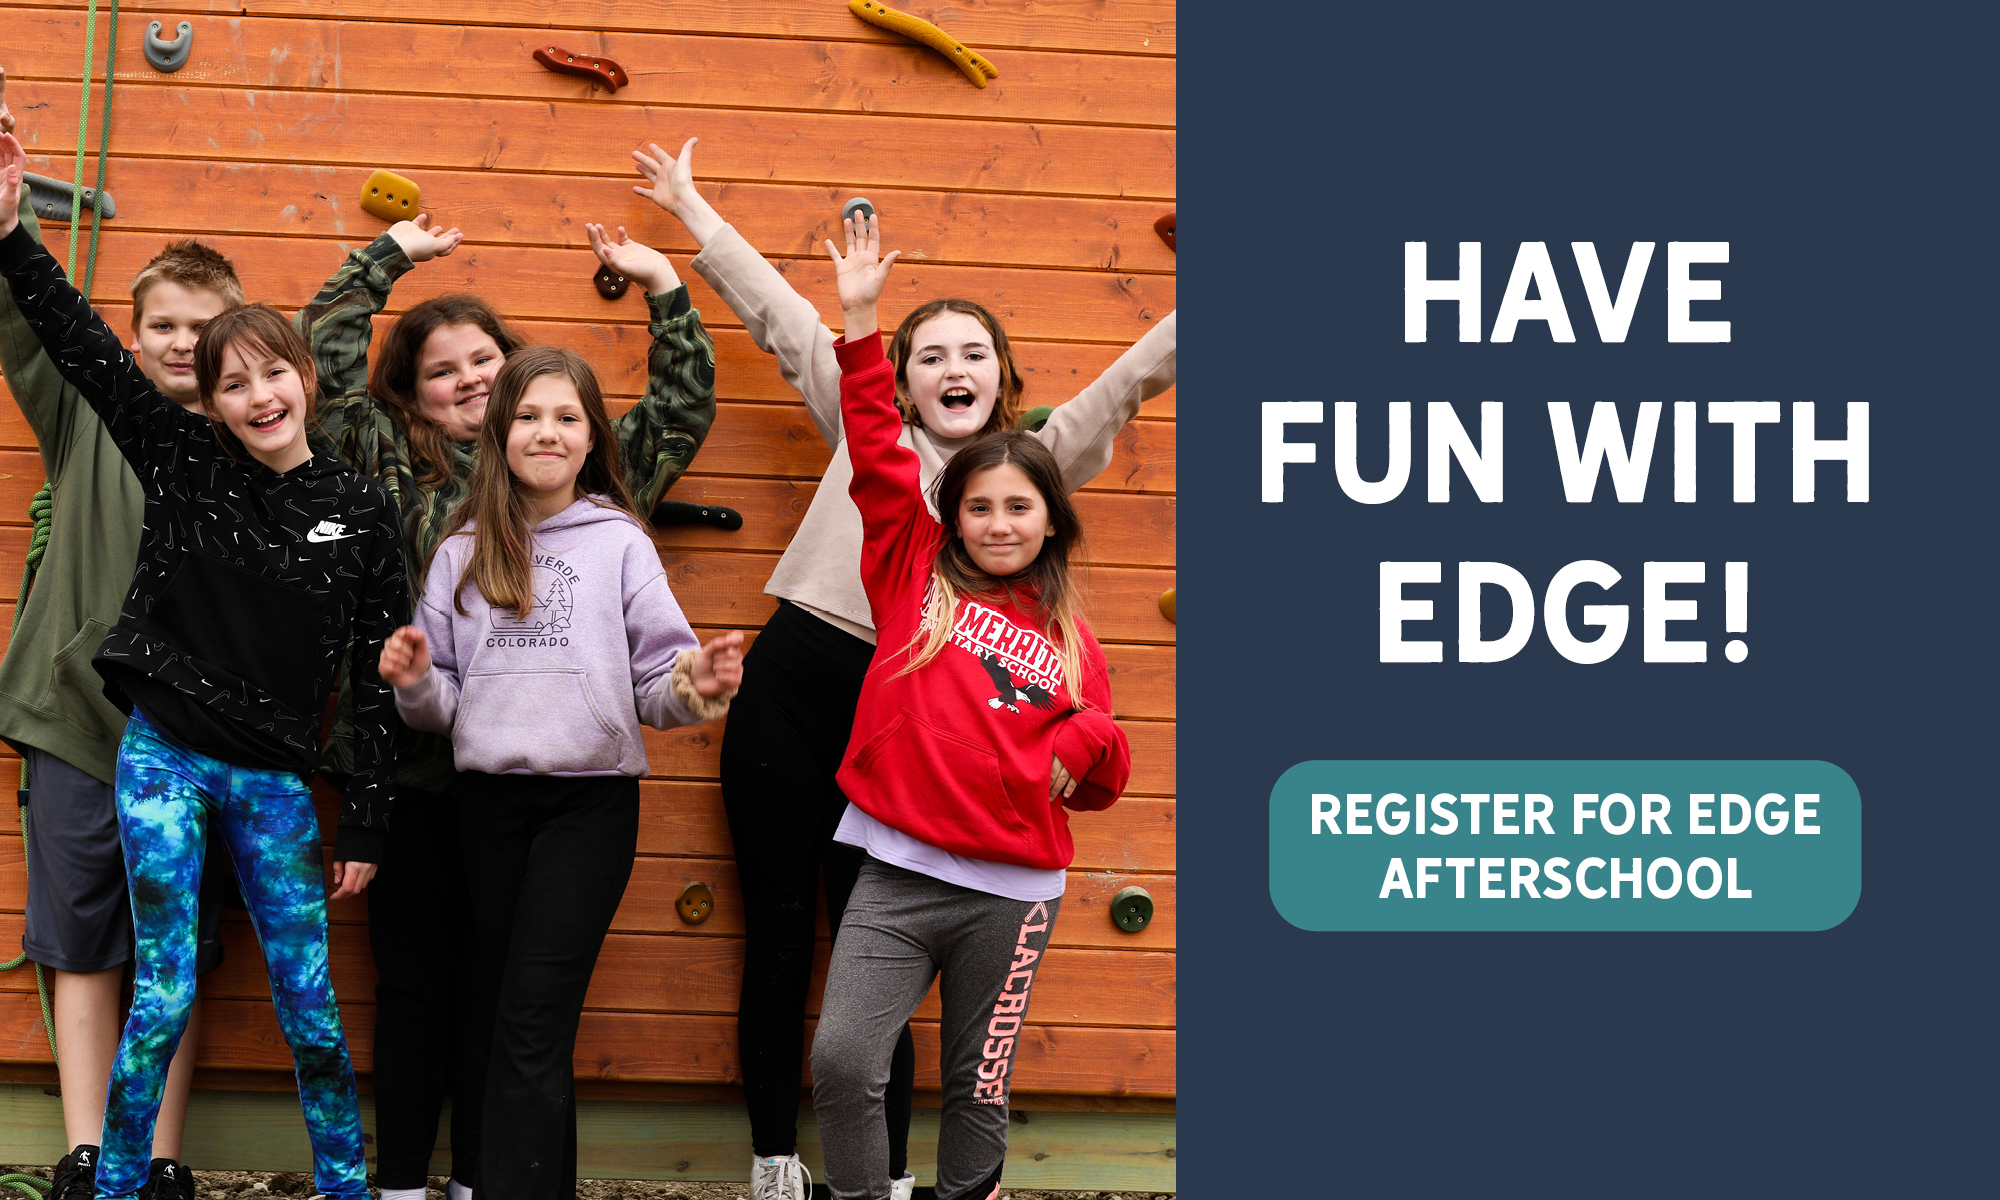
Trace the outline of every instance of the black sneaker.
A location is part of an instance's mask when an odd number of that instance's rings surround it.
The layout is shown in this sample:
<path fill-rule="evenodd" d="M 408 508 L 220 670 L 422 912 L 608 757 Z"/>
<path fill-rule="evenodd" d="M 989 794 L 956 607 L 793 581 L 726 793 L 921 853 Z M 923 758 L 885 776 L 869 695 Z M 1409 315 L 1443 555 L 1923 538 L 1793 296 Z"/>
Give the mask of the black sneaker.
<path fill-rule="evenodd" d="M 139 1200 L 195 1200 L 195 1189 L 192 1172 L 173 1159 L 154 1158 L 150 1162 L 149 1177 L 138 1193 Z"/>
<path fill-rule="evenodd" d="M 52 1174 L 52 1184 L 47 1200 L 93 1200 L 95 1193 L 95 1176 L 99 1155 L 99 1147 L 95 1145 L 79 1145 L 57 1163 Z"/>

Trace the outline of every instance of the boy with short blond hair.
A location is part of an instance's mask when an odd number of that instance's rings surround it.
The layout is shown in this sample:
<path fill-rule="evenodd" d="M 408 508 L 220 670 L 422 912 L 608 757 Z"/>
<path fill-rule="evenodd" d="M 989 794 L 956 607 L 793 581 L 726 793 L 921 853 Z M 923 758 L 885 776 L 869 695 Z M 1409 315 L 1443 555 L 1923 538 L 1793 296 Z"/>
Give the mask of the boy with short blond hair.
<path fill-rule="evenodd" d="M 145 506 L 140 484 L 94 411 L 59 374 L 0 280 L 0 374 L 35 434 L 53 499 L 48 545 L 0 667 L 0 736 L 27 759 L 29 776 L 25 846 L 29 884 L 23 951 L 52 975 L 54 1031 L 69 1152 L 57 1166 L 50 1200 L 91 1200 L 111 1067 L 120 1039 L 124 973 L 135 949 L 112 783 L 126 716 L 108 700 L 90 660 L 117 617 L 137 559 Z M 145 372 L 163 392 L 189 408 L 199 402 L 193 364 L 194 343 L 209 319 L 243 303 L 243 289 L 227 259 L 208 247 L 187 240 L 168 246 L 133 279 L 133 349 Z M 174 1061 L 154 1138 L 152 1167 L 143 1195 L 150 1200 L 194 1200 L 192 1178 L 177 1160 L 192 1075 L 197 1027 L 191 1022 Z M 219 964 L 219 871 L 207 871 L 202 892 L 200 969 Z M 0 133 L 13 130 L 0 69 Z M 40 231 L 24 192 L 20 220 L 39 241 Z"/>

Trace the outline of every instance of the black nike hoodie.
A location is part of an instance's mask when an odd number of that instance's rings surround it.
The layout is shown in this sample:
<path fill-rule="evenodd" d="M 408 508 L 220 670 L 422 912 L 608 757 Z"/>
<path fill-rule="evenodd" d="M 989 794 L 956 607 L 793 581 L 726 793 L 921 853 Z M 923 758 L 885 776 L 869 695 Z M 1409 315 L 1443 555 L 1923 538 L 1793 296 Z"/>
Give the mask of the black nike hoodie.
<path fill-rule="evenodd" d="M 376 672 L 382 641 L 405 620 L 407 601 L 400 526 L 383 486 L 322 453 L 282 475 L 251 458 L 232 435 L 166 398 L 68 280 L 58 263 L 21 227 L 0 241 L 0 274 L 57 368 L 93 407 L 130 463 L 145 493 L 145 520 L 136 572 L 119 619 L 93 658 L 111 700 L 128 714 L 135 705 L 177 742 L 234 766 L 310 774 L 319 762 L 324 704 L 352 639 L 357 742 L 355 768 L 343 801 L 334 856 L 343 861 L 380 862 L 391 796 L 397 716 L 392 693 Z"/>

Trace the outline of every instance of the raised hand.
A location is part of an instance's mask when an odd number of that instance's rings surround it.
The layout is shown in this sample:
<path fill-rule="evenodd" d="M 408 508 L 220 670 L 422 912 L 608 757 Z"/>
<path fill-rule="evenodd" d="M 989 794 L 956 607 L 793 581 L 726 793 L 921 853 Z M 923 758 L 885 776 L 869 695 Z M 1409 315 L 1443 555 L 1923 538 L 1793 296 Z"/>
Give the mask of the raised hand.
<path fill-rule="evenodd" d="M 426 635 L 415 626 L 404 626 L 393 632 L 385 641 L 378 662 L 378 673 L 384 681 L 395 687 L 407 688 L 415 685 L 431 668 Z"/>
<path fill-rule="evenodd" d="M 23 148 L 11 132 L 0 132 L 0 238 L 10 235 L 19 225 L 19 206 L 27 157 Z"/>
<path fill-rule="evenodd" d="M 741 632 L 733 631 L 717 637 L 701 648 L 691 669 L 690 678 L 697 692 L 709 698 L 720 696 L 740 686 L 742 677 L 743 637 Z"/>
<path fill-rule="evenodd" d="M 634 150 L 632 155 L 640 172 L 649 181 L 646 186 L 634 185 L 633 192 L 649 199 L 682 222 L 699 246 L 706 247 L 710 238 L 725 225 L 720 216 L 699 193 L 695 186 L 692 173 L 692 151 L 699 138 L 690 138 L 684 144 L 678 157 L 671 156 L 656 144 L 649 144 L 645 150 Z"/>
<path fill-rule="evenodd" d="M 836 286 L 846 320 L 848 338 L 867 334 L 879 328 L 877 306 L 891 268 L 901 251 L 893 251 L 885 257 L 880 255 L 880 214 L 869 216 L 858 213 L 843 222 L 848 252 L 844 257 L 829 239 L 824 244 L 836 266 Z"/>
<path fill-rule="evenodd" d="M 585 228 L 591 247 L 601 262 L 618 274 L 641 284 L 648 294 L 665 294 L 679 285 L 678 276 L 666 255 L 640 242 L 632 240 L 623 226 L 617 227 L 615 241 L 608 236 L 604 226 L 587 222 Z"/>
<path fill-rule="evenodd" d="M 459 228 L 441 229 L 430 213 L 418 214 L 414 221 L 402 221 L 392 225 L 388 232 L 414 264 L 424 262 L 434 257 L 447 256 L 461 243 L 463 236 Z"/>

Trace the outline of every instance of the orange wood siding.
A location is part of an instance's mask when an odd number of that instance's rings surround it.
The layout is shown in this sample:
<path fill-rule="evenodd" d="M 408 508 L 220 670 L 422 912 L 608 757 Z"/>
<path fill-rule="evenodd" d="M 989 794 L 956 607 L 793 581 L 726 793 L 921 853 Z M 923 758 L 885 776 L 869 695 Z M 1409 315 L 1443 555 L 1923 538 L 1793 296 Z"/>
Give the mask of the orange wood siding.
<path fill-rule="evenodd" d="M 128 279 L 170 237 L 195 233 L 233 257 L 251 297 L 295 309 L 342 260 L 387 227 L 354 204 L 368 171 L 386 166 L 418 181 L 426 208 L 466 230 L 466 249 L 405 275 L 382 322 L 429 295 L 468 289 L 488 298 L 533 340 L 570 347 L 590 358 L 620 412 L 644 390 L 645 308 L 637 296 L 607 303 L 592 290 L 583 222 L 618 224 L 672 255 L 717 343 L 719 412 L 712 435 L 672 496 L 741 509 L 743 530 L 655 530 L 676 595 L 701 631 L 760 628 L 775 606 L 761 589 L 810 502 L 829 455 L 797 396 L 687 261 L 695 247 L 679 224 L 634 194 L 629 149 L 701 136 L 696 171 L 715 206 L 826 314 L 838 312 L 823 251 L 846 197 L 866 193 L 882 210 L 888 243 L 905 251 L 884 301 L 885 324 L 934 296 L 964 294 L 990 306 L 1007 324 L 1036 405 L 1068 398 L 1176 305 L 1175 259 L 1150 228 L 1175 196 L 1176 21 L 1170 0 L 970 0 L 954 5 L 907 4 L 995 62 L 1001 78 L 977 90 L 939 56 L 853 18 L 841 0 L 774 0 L 749 6 L 660 0 L 552 6 L 544 0 L 475 0 L 440 18 L 388 0 L 175 1 L 121 17 L 107 186 L 121 215 L 104 223 L 92 300 L 116 327 L 129 324 Z M 1077 497 L 1092 549 L 1090 617 L 1106 645 L 1119 720 L 1133 742 L 1133 790 L 1112 811 L 1075 816 L 1077 858 L 1016 1070 L 1018 1091 L 1083 1097 L 1171 1097 L 1175 1089 L 1175 630 L 1155 606 L 1175 578 L 1176 396 L 1156 397 L 1119 437 L 1112 464 Z M 646 734 L 654 777 L 643 784 L 640 858 L 590 989 L 575 1065 L 582 1079 L 726 1087 L 738 1082 L 733 1019 L 742 958 L 742 910 L 716 773 L 722 724 Z M 73 169 L 86 5 L 0 3 L 9 45 L 38 47 L 4 63 L 31 170 L 67 180 Z M 227 965 L 206 983 L 201 1065 L 210 1072 L 289 1072 L 248 922 L 229 914 Z M 27 538 L 26 504 L 43 477 L 31 435 L 9 395 L 0 405 L 0 637 L 11 620 Z M 334 975 L 358 1068 L 370 1070 L 374 972 L 360 900 L 332 906 Z M 31 973 L 0 974 L 0 1063 L 47 1062 Z M 634 82 L 613 95 L 537 66 L 529 51 L 547 43 L 617 58 Z M 18 941 L 25 890 L 18 827 L 0 820 L 0 951 Z M 162 76 L 140 54 L 148 21 L 193 22 L 195 47 L 183 71 Z M 1142 934 L 1123 934 L 1107 916 L 1112 895 L 1133 883 L 1153 893 L 1158 915 Z M 717 889 L 716 915 L 698 928 L 680 922 L 672 901 L 694 879 Z M 936 1088 L 936 995 L 916 1013 L 922 1087 Z M 817 1014 L 828 952 L 823 931 L 809 1011 Z M 102 82 L 92 86 L 89 147 L 96 150 Z M 60 258 L 68 231 L 44 226 Z M 99 72 L 109 28 L 99 17 Z"/>

